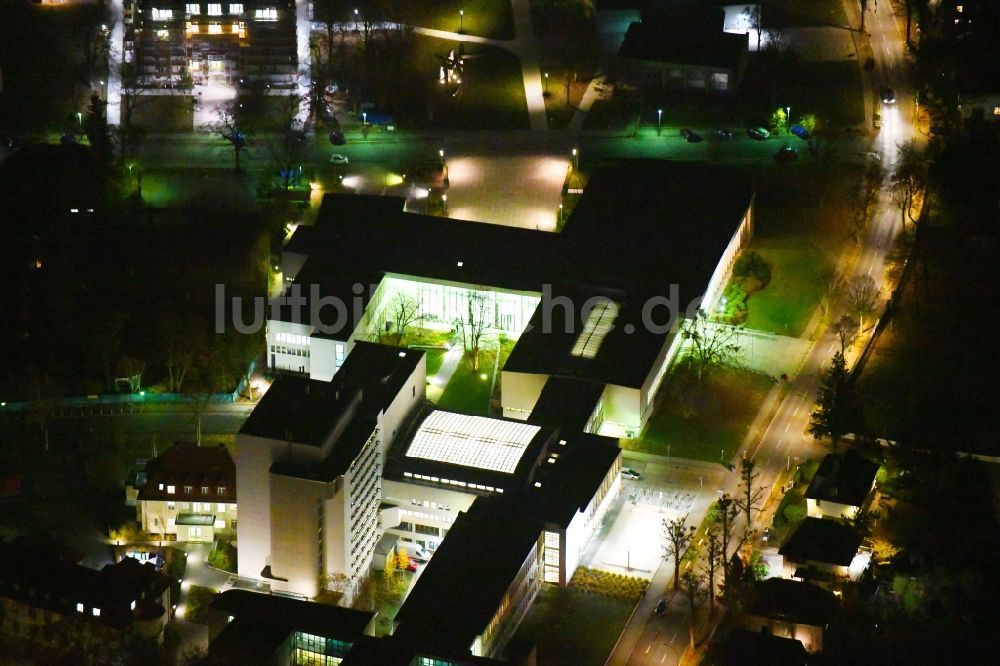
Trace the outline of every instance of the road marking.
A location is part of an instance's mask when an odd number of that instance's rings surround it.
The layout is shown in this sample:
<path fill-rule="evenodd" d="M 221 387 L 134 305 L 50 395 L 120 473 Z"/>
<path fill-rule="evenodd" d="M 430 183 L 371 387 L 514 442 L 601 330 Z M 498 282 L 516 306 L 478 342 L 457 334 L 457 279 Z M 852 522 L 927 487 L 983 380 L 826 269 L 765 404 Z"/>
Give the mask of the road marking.
<path fill-rule="evenodd" d="M 789 421 L 786 425 L 786 427 L 784 430 L 786 433 L 789 429 L 791 424 Z"/>
<path fill-rule="evenodd" d="M 871 275 L 874 265 L 871 265 L 869 268 L 867 275 L 868 274 L 869 277 Z"/>
<path fill-rule="evenodd" d="M 882 37 L 884 41 L 887 41 L 887 39 L 884 33 L 882 33 Z"/>
<path fill-rule="evenodd" d="M 777 444 L 776 447 L 776 448 L 780 450 L 780 448 L 782 445 L 783 439 L 779 439 Z"/>
<path fill-rule="evenodd" d="M 666 652 L 664 652 L 663 656 L 660 661 L 661 665 L 662 664 L 664 663 L 668 653 Z"/>
<path fill-rule="evenodd" d="M 671 637 L 669 641 L 670 644 L 673 644 L 678 632 L 676 630 L 673 635 Z"/>
<path fill-rule="evenodd" d="M 800 406 L 797 406 L 793 412 L 792 416 L 796 416 L 800 408 Z"/>
<path fill-rule="evenodd" d="M 644 655 L 648 655 L 651 649 L 652 645 L 653 644 L 649 644 L 646 649 L 644 653 Z"/>

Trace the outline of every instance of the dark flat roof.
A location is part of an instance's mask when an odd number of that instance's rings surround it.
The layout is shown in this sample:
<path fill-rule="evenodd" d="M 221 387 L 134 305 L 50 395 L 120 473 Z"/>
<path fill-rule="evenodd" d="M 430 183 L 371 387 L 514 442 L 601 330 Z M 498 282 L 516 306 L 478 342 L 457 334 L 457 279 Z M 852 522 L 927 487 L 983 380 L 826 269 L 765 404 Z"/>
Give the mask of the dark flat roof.
<path fill-rule="evenodd" d="M 854 558 L 862 541 L 862 536 L 852 528 L 835 520 L 807 517 L 788 538 L 779 550 L 779 554 L 795 561 L 810 561 L 843 566 L 850 565 Z"/>
<path fill-rule="evenodd" d="M 835 596 L 831 592 L 811 584 L 782 578 L 770 578 L 754 584 L 746 609 L 747 614 L 762 617 L 781 619 L 818 627 L 826 627 L 836 611 L 838 606 Z"/>
<path fill-rule="evenodd" d="M 299 600 L 281 596 L 231 589 L 217 595 L 211 603 L 211 609 L 222 611 L 239 619 L 249 619 L 259 623 L 286 627 L 286 633 L 296 630 L 348 641 L 357 640 L 375 614 L 369 612 Z"/>
<path fill-rule="evenodd" d="M 365 342 L 357 342 L 339 371 L 329 383 L 292 375 L 279 375 L 267 391 L 240 430 L 241 434 L 288 441 L 319 447 L 323 446 L 335 427 L 350 410 L 357 407 L 359 414 L 371 416 L 387 407 L 424 357 L 421 350 L 401 350 L 395 347 Z"/>
<path fill-rule="evenodd" d="M 528 422 L 555 428 L 561 427 L 569 431 L 582 431 L 601 398 L 605 387 L 602 383 L 563 377 L 550 377 L 546 382 L 538 399 L 528 419 Z"/>
<path fill-rule="evenodd" d="M 522 502 L 499 497 L 479 498 L 467 512 L 461 512 L 396 616 L 399 627 L 394 635 L 405 641 L 410 641 L 432 652 L 437 649 L 467 654 L 474 640 L 488 625 L 508 588 L 536 544 L 542 529 L 541 522 L 528 514 Z"/>
<path fill-rule="evenodd" d="M 742 55 L 748 51 L 749 38 L 747 34 L 737 34 L 722 32 L 721 20 L 716 30 L 695 29 L 686 31 L 683 26 L 674 26 L 657 22 L 644 21 L 632 23 L 627 31 L 618 53 L 618 57 L 658 62 L 732 68 L 736 68 Z"/>
<path fill-rule="evenodd" d="M 528 503 L 548 522 L 555 523 L 566 529 L 577 512 L 585 509 L 594 496 L 601 483 L 617 460 L 620 452 L 617 440 L 588 433 L 578 433 L 561 437 L 566 445 L 556 444 L 550 447 L 549 454 L 558 454 L 554 463 L 541 462 L 527 489 L 529 496 Z M 542 487 L 535 487 L 533 482 L 540 482 Z"/>
<path fill-rule="evenodd" d="M 805 493 L 805 498 L 834 502 L 850 506 L 862 506 L 874 484 L 879 465 L 865 458 L 850 448 L 843 454 L 829 454 L 824 457 Z"/>
<path fill-rule="evenodd" d="M 722 643 L 722 666 L 805 666 L 809 656 L 800 640 L 741 629 L 732 629 Z"/>

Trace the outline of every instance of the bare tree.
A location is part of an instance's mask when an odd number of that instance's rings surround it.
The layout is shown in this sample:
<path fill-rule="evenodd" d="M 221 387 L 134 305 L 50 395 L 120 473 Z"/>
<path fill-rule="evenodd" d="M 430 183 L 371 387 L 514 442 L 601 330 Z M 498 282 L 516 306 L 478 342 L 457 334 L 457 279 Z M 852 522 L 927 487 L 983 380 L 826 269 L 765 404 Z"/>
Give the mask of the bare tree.
<path fill-rule="evenodd" d="M 421 311 L 419 302 L 412 297 L 402 292 L 398 292 L 390 305 L 396 333 L 401 337 L 405 334 L 408 327 L 424 321 L 427 317 Z"/>
<path fill-rule="evenodd" d="M 148 93 L 149 89 L 144 84 L 135 62 L 123 62 L 117 67 L 118 72 L 120 99 L 119 138 L 123 159 L 127 160 L 132 157 L 139 142 L 140 130 L 134 123 L 134 115 L 137 109 L 149 99 Z"/>
<path fill-rule="evenodd" d="M 859 334 L 858 323 L 855 318 L 850 315 L 844 314 L 832 325 L 832 330 L 839 340 L 841 352 L 845 353 L 847 349 L 851 346 Z"/>
<path fill-rule="evenodd" d="M 755 484 L 760 475 L 755 469 L 755 463 L 753 459 L 743 458 L 741 462 L 740 473 L 741 480 L 740 485 L 740 497 L 735 500 L 736 505 L 744 512 L 746 519 L 746 525 L 744 533 L 744 541 L 748 540 L 752 532 L 753 512 L 761 513 L 767 490 L 765 486 L 756 486 Z"/>
<path fill-rule="evenodd" d="M 696 614 L 697 610 L 705 600 L 705 591 L 704 589 L 705 577 L 697 573 L 693 570 L 689 569 L 681 576 L 680 589 L 688 604 L 689 612 L 689 630 L 690 650 L 693 652 L 696 648 Z"/>
<path fill-rule="evenodd" d="M 847 305 L 849 313 L 858 320 L 858 333 L 864 330 L 864 323 L 866 318 L 870 317 L 876 312 L 881 294 L 879 287 L 872 278 L 862 275 L 857 275 L 850 280 L 846 293 Z"/>
<path fill-rule="evenodd" d="M 288 190 L 298 175 L 301 165 L 308 157 L 308 137 L 303 131 L 298 116 L 302 104 L 309 101 L 295 94 L 277 96 L 277 132 L 266 134 L 262 142 L 279 174 L 281 189 Z"/>
<path fill-rule="evenodd" d="M 135 393 L 141 389 L 142 375 L 145 369 L 145 363 L 139 359 L 127 353 L 120 356 L 116 365 L 116 370 L 119 376 L 118 381 L 124 380 L 128 385 L 130 392 Z"/>
<path fill-rule="evenodd" d="M 899 157 L 890 181 L 890 191 L 892 199 L 900 211 L 902 225 L 905 231 L 908 221 L 915 223 L 914 211 L 917 199 L 925 192 L 928 180 L 929 162 L 928 158 L 924 151 L 916 144 L 915 139 L 905 144 L 899 145 Z"/>
<path fill-rule="evenodd" d="M 686 320 L 683 324 L 683 337 L 688 343 L 686 352 L 689 364 L 694 368 L 699 384 L 709 367 L 720 365 L 735 365 L 740 357 L 740 345 L 738 341 L 738 335 L 742 327 L 719 324 L 711 320 L 703 310 L 699 310 L 693 320 Z"/>
<path fill-rule="evenodd" d="M 218 121 L 213 128 L 233 149 L 236 172 L 241 170 L 241 155 L 248 146 L 250 133 L 243 110 L 238 97 L 222 106 L 217 112 Z"/>
<path fill-rule="evenodd" d="M 680 571 L 680 562 L 692 540 L 696 530 L 695 525 L 687 526 L 688 515 L 670 520 L 663 519 L 662 524 L 662 534 L 664 541 L 664 558 L 673 558 L 673 587 L 677 590 Z"/>
<path fill-rule="evenodd" d="M 49 451 L 49 424 L 55 414 L 57 404 L 61 396 L 60 390 L 48 372 L 32 365 L 28 370 L 27 377 L 27 396 L 31 402 L 27 415 L 27 420 L 37 425 L 41 433 L 44 450 Z"/>
<path fill-rule="evenodd" d="M 723 538 L 720 534 L 718 523 L 709 527 L 705 536 L 706 540 L 705 561 L 703 571 L 706 577 L 710 613 L 714 614 L 716 573 L 719 567 L 723 565 L 725 558 L 723 547 Z"/>
<path fill-rule="evenodd" d="M 866 168 L 861 178 L 851 192 L 850 196 L 852 217 L 851 218 L 855 240 L 860 243 L 862 235 L 877 207 L 880 192 L 885 180 L 885 170 L 878 162 L 872 162 Z"/>
<path fill-rule="evenodd" d="M 732 528 L 734 522 L 738 511 L 738 507 L 735 501 L 727 494 L 723 494 L 716 502 L 714 506 L 714 515 L 720 527 L 720 535 L 721 557 L 723 572 L 724 585 L 728 582 L 729 572 L 729 550 Z"/>
<path fill-rule="evenodd" d="M 461 338 L 465 352 L 472 354 L 472 370 L 478 370 L 480 348 L 485 336 L 497 328 L 496 312 L 491 301 L 485 293 L 469 290 L 466 310 L 462 317 L 455 321 L 456 328 Z"/>

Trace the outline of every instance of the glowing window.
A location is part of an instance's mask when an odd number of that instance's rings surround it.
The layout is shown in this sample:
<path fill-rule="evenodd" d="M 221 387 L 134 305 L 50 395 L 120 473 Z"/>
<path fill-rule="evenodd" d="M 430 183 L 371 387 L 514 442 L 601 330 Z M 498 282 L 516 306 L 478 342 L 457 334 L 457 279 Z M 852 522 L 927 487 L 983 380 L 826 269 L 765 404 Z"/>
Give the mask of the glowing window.
<path fill-rule="evenodd" d="M 523 423 L 440 411 L 433 411 L 422 423 L 407 451 L 406 456 L 427 459 L 453 464 L 508 473 L 513 473 L 523 453 L 539 431 L 540 427 Z"/>
<path fill-rule="evenodd" d="M 255 14 L 255 18 L 259 20 L 277 20 L 277 9 L 273 7 L 268 8 L 257 8 Z"/>
<path fill-rule="evenodd" d="M 217 23 L 211 23 L 208 27 L 209 34 L 222 34 L 222 28 L 221 24 Z"/>
<path fill-rule="evenodd" d="M 200 10 L 200 7 L 198 3 L 187 3 L 186 10 L 188 14 L 199 14 Z"/>
<path fill-rule="evenodd" d="M 152 8 L 152 17 L 154 21 L 165 20 L 171 20 L 173 17 L 173 13 L 172 9 Z"/>
<path fill-rule="evenodd" d="M 209 3 L 207 7 L 207 14 L 213 16 L 218 16 L 222 14 L 222 7 L 221 3 Z"/>
<path fill-rule="evenodd" d="M 175 492 L 175 486 L 173 485 L 168 485 L 167 488 L 167 493 L 170 494 L 174 494 Z"/>
<path fill-rule="evenodd" d="M 618 313 L 618 305 L 608 299 L 594 305 L 590 311 L 581 333 L 577 339 L 571 351 L 572 356 L 587 358 L 595 357 L 605 337 L 612 329 Z"/>
<path fill-rule="evenodd" d="M 1000 106 L 994 106 L 993 109 L 993 115 L 996 116 L 1000 117 Z"/>
<path fill-rule="evenodd" d="M 229 3 L 229 14 L 243 14 L 243 3 Z"/>

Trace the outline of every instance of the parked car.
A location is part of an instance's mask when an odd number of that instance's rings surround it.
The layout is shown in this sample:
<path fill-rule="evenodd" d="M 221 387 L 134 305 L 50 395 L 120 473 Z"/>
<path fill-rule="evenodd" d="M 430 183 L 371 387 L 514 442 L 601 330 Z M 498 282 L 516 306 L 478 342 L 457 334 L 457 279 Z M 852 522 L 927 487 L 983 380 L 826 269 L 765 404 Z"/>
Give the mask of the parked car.
<path fill-rule="evenodd" d="M 349 163 L 348 157 L 342 154 L 334 153 L 329 160 L 331 164 L 345 165 Z"/>
<path fill-rule="evenodd" d="M 329 140 L 332 145 L 346 145 L 346 138 L 342 132 L 338 130 L 330 131 Z"/>
<path fill-rule="evenodd" d="M 752 127 L 747 130 L 747 135 L 756 140 L 766 140 L 769 136 L 769 131 L 762 127 Z"/>
<path fill-rule="evenodd" d="M 622 467 L 622 476 L 626 479 L 637 480 L 641 479 L 641 475 L 633 469 L 629 467 Z"/>
<path fill-rule="evenodd" d="M 691 129 L 684 128 L 680 132 L 681 136 L 685 138 L 689 142 L 698 142 L 702 141 L 702 137 Z"/>
<path fill-rule="evenodd" d="M 789 146 L 785 145 L 775 153 L 774 158 L 778 163 L 789 163 L 794 161 L 798 158 L 797 151 Z"/>
<path fill-rule="evenodd" d="M 715 136 L 721 140 L 727 141 L 733 139 L 733 134 L 731 130 L 725 129 L 715 129 L 714 132 Z"/>
<path fill-rule="evenodd" d="M 893 89 L 886 86 L 882 86 L 880 90 L 880 97 L 882 102 L 886 104 L 893 104 L 896 100 L 895 95 Z"/>
<path fill-rule="evenodd" d="M 414 561 L 411 560 L 405 570 L 411 573 L 415 573 L 416 572 L 418 568 L 418 564 Z"/>
<path fill-rule="evenodd" d="M 797 124 L 793 124 L 790 129 L 790 132 L 801 139 L 806 140 L 811 139 L 811 134 L 806 128 L 801 125 Z"/>
<path fill-rule="evenodd" d="M 771 527 L 767 527 L 763 530 L 762 534 L 762 538 L 761 536 L 763 542 L 768 542 L 770 538 L 771 532 Z"/>
<path fill-rule="evenodd" d="M 660 599 L 655 608 L 654 611 L 655 614 L 661 616 L 665 614 L 667 609 L 667 603 L 666 599 Z"/>

